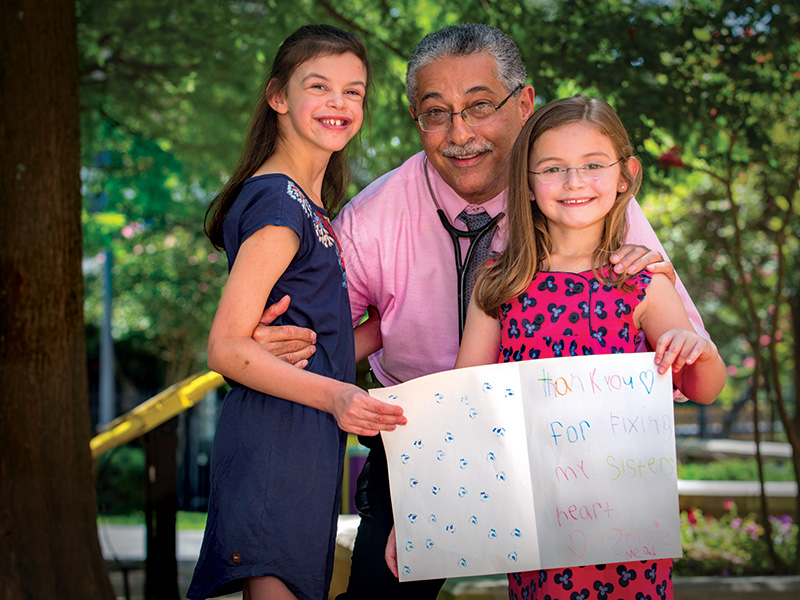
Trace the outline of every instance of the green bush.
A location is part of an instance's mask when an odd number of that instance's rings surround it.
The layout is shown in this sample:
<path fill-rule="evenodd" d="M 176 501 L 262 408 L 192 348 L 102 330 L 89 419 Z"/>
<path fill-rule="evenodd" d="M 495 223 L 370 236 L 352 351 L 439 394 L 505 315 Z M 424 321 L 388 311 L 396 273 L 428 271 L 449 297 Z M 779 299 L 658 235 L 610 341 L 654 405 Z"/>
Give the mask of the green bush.
<path fill-rule="evenodd" d="M 753 481 L 758 480 L 757 464 L 755 459 L 732 459 L 721 461 L 714 461 L 706 463 L 695 463 L 679 464 L 678 469 L 678 475 L 679 479 L 694 480 L 733 481 Z M 767 460 L 765 464 L 765 480 L 770 481 L 794 481 L 794 474 L 790 461 Z"/>
<path fill-rule="evenodd" d="M 122 446 L 108 452 L 101 456 L 97 469 L 96 480 L 96 487 L 98 510 L 98 515 L 118 515 L 143 514 L 145 506 L 145 458 L 143 448 L 131 446 Z"/>

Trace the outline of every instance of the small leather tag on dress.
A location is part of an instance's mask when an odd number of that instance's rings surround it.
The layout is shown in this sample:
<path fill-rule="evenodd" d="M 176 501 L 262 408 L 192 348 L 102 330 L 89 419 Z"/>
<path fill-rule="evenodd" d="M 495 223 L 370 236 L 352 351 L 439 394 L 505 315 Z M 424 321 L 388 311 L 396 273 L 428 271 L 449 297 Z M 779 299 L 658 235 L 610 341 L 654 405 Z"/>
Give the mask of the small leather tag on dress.
<path fill-rule="evenodd" d="M 233 562 L 236 564 L 240 564 L 241 562 L 241 557 L 240 553 L 236 552 L 232 554 L 232 556 Z"/>

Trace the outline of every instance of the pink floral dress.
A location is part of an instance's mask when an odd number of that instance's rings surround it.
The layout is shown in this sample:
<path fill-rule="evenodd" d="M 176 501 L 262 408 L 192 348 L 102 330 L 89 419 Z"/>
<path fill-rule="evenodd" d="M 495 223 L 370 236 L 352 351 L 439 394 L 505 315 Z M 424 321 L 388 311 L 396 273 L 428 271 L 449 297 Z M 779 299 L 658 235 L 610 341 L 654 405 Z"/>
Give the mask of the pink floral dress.
<path fill-rule="evenodd" d="M 499 315 L 502 331 L 499 362 L 582 355 L 630 353 L 635 351 L 635 337 L 639 332 L 634 325 L 632 315 L 635 308 L 644 298 L 652 276 L 644 271 L 627 280 L 633 291 L 621 291 L 614 287 L 601 284 L 590 271 L 581 273 L 543 272 L 535 277 L 526 291 L 501 306 Z M 509 574 L 509 600 L 562 600 L 669 599 L 673 597 L 671 559 L 654 560 L 542 570 Z"/>

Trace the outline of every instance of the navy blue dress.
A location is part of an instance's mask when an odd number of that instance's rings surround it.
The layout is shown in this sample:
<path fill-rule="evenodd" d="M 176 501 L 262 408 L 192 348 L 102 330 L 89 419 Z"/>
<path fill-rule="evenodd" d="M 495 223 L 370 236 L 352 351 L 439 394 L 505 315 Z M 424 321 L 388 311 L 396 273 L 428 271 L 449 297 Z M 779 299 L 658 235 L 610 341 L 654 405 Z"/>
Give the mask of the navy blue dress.
<path fill-rule="evenodd" d="M 187 597 L 198 600 L 242 590 L 242 578 L 278 576 L 300 600 L 326 599 L 333 568 L 336 529 L 340 503 L 346 436 L 331 414 L 234 384 L 225 398 L 216 432 L 211 463 L 211 491 L 207 524 L 197 565 Z M 231 266 L 243 241 L 267 224 L 290 227 L 300 238 L 300 249 L 269 295 L 268 306 L 287 294 L 291 296 L 290 308 L 275 324 L 292 324 L 317 331 L 317 348 L 306 370 L 351 383 L 355 380 L 354 342 L 345 274 L 340 248 L 324 210 L 313 204 L 293 181 L 282 175 L 266 175 L 248 179 L 226 218 L 223 231 L 228 261 Z"/>

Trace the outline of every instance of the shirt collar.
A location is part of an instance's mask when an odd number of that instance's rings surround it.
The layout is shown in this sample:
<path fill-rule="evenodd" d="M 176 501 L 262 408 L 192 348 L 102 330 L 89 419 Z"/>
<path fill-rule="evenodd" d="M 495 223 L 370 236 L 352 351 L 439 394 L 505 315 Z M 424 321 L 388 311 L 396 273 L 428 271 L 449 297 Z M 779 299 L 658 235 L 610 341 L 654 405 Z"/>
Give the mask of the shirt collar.
<path fill-rule="evenodd" d="M 427 169 L 433 191 L 440 206 L 452 224 L 459 229 L 466 229 L 466 225 L 456 218 L 465 208 L 472 213 L 484 210 L 492 217 L 505 210 L 507 194 L 507 188 L 494 197 L 481 204 L 470 204 L 461 197 L 447 184 L 432 164 L 428 161 Z M 424 151 L 420 156 L 424 166 Z M 425 193 L 428 194 L 427 185 L 423 182 L 425 186 Z"/>

